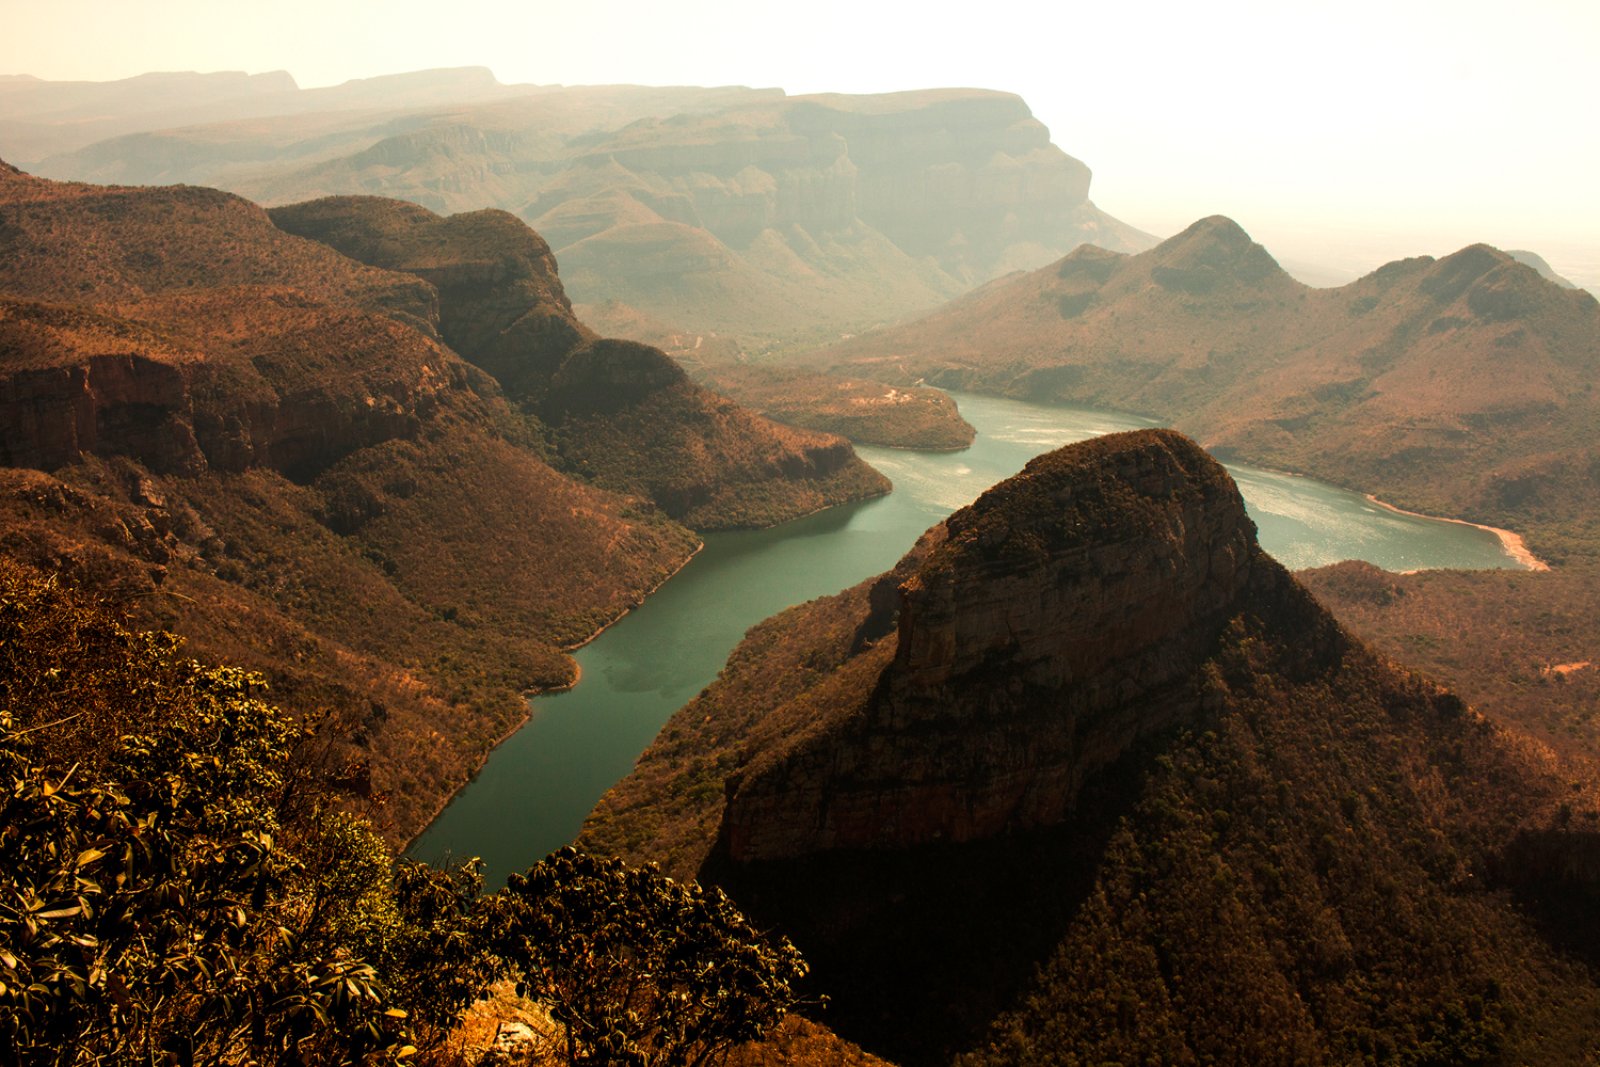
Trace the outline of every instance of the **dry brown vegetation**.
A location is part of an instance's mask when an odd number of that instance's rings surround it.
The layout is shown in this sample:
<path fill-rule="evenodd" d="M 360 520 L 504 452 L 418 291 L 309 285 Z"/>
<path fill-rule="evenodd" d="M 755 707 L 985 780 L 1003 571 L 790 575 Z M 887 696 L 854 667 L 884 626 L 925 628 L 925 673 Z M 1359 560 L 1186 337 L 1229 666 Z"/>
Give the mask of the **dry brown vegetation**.
<path fill-rule="evenodd" d="M 843 1035 L 903 1063 L 991 1064 L 1043 1062 L 1588 1063 L 1600 1009 L 1599 957 L 1584 918 L 1594 887 L 1576 875 L 1598 830 L 1592 783 L 1573 789 L 1574 766 L 1428 681 L 1396 668 L 1347 635 L 1291 578 L 1265 563 L 1195 674 L 1199 709 L 1193 720 L 1150 735 L 1088 786 L 1061 826 L 966 843 L 819 853 L 742 865 L 722 859 L 717 841 L 729 788 L 738 793 L 778 753 L 850 738 L 860 710 L 894 685 L 893 592 L 925 564 L 912 558 L 900 573 L 788 611 L 751 630 L 715 684 L 681 711 L 585 826 L 584 842 L 722 881 L 749 912 L 785 928 L 812 960 L 819 986 L 833 997 L 827 1020 Z M 1571 616 L 1547 620 L 1548 656 L 1581 659 L 1585 584 L 1573 580 Z M 1347 587 L 1347 599 L 1393 578 L 1346 565 L 1312 577 L 1317 588 Z M 1010 681 L 974 698 L 993 716 L 1027 688 Z M 977 679 L 1014 679 L 1022 668 L 1002 663 L 975 670 Z M 1014 535 L 1043 516 L 990 516 Z M 1490 575 L 1510 589 L 1558 575 Z M 1416 575 L 1394 581 L 1454 585 L 1459 575 Z M 875 735 L 857 740 L 876 753 L 899 750 Z M 1574 849 L 1571 868 L 1539 849 Z"/>
<path fill-rule="evenodd" d="M 1311 289 L 1294 281 L 1231 221 L 1205 219 L 1151 251 L 1128 257 L 1085 247 L 1050 267 L 993 283 L 920 320 L 842 343 L 814 357 L 837 371 L 1050 401 L 1083 403 L 1148 414 L 1183 430 L 1217 453 L 1358 488 L 1405 507 L 1527 532 L 1534 552 L 1555 562 L 1600 554 L 1600 400 L 1593 383 L 1600 360 L 1600 305 L 1586 292 L 1563 289 L 1498 251 L 1479 244 L 1437 261 L 1426 257 L 1396 262 L 1339 289 Z"/>
<path fill-rule="evenodd" d="M 607 347 L 571 317 L 544 244 L 516 220 L 494 212 L 445 221 L 413 207 L 370 202 L 346 230 L 380 220 L 403 237 L 423 224 L 423 241 L 404 245 L 415 275 L 367 265 L 279 228 L 256 206 L 215 190 L 107 188 L 40 181 L 7 168 L 0 175 L 0 373 L 1 547 L 135 614 L 136 621 L 181 632 L 198 654 L 267 671 L 282 702 L 306 715 L 330 715 L 345 744 L 369 760 L 362 785 L 393 837 L 410 837 L 525 713 L 523 691 L 571 682 L 573 665 L 564 653 L 637 603 L 695 552 L 699 540 L 645 494 L 669 495 L 662 471 L 688 468 L 689 497 L 677 513 L 728 526 L 773 521 L 884 488 L 843 442 L 779 428 L 689 386 L 660 352 L 631 346 L 619 390 Z M 557 344 L 563 378 L 544 367 L 548 421 L 451 346 L 458 341 L 504 372 Z M 607 392 L 608 409 L 584 401 L 591 389 Z M 630 467 L 642 451 L 658 466 Z"/>
<path fill-rule="evenodd" d="M 1542 573 L 1434 571 L 1395 575 L 1361 563 L 1349 562 L 1302 573 L 1301 580 L 1348 626 L 1383 653 L 1445 683 L 1486 714 L 1526 732 L 1579 762 L 1600 760 L 1600 634 L 1600 578 L 1591 567 L 1570 567 Z"/>
<path fill-rule="evenodd" d="M 461 1027 L 452 1037 L 449 1050 L 428 1067 L 460 1067 L 479 1063 L 495 1046 L 496 1038 L 506 1024 L 523 1025 L 533 1037 L 511 1062 L 528 1067 L 558 1067 L 566 1062 L 561 1053 L 561 1029 L 537 1003 L 516 996 L 508 982 L 495 986 L 492 997 L 471 1007 Z M 723 1062 L 728 1067 L 889 1067 L 888 1062 L 872 1055 L 805 1017 L 791 1013 L 764 1038 L 732 1048 Z"/>
<path fill-rule="evenodd" d="M 743 405 L 782 423 L 839 434 L 855 443 L 933 451 L 960 450 L 971 444 L 976 432 L 960 415 L 954 400 L 939 390 L 912 386 L 896 386 L 866 378 L 847 378 L 816 374 L 795 368 L 762 364 L 708 368 L 705 382 Z"/>

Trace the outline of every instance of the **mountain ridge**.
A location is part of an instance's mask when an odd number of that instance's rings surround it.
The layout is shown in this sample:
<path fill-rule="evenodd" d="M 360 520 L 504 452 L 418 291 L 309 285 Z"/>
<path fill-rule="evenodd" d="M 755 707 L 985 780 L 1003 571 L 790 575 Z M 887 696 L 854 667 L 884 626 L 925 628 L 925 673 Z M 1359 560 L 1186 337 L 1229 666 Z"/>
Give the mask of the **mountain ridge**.
<path fill-rule="evenodd" d="M 1539 555 L 1559 560 L 1594 556 L 1596 487 L 1589 472 L 1600 452 L 1592 429 L 1599 414 L 1589 380 L 1600 361 L 1600 304 L 1581 290 L 1563 289 L 1502 252 L 1477 244 L 1437 260 L 1427 257 L 1397 261 L 1337 289 L 1311 289 L 1291 279 L 1233 223 L 1208 218 L 1147 252 L 1128 257 L 1082 248 L 1047 268 L 992 283 L 919 320 L 842 342 L 808 356 L 807 365 L 899 383 L 918 382 L 1047 402 L 1080 403 L 1146 414 L 1174 424 L 1223 455 L 1361 488 L 1414 510 L 1529 531 Z"/>
<path fill-rule="evenodd" d="M 699 538 L 653 501 L 704 527 L 763 524 L 885 489 L 842 439 L 779 428 L 691 385 L 659 351 L 598 339 L 572 317 L 541 241 L 510 216 L 436 221 L 454 240 L 428 268 L 434 278 L 367 265 L 275 226 L 264 210 L 231 194 L 198 188 L 110 188 L 52 182 L 0 169 L 0 406 L 7 418 L 0 430 L 0 549 L 135 613 L 141 623 L 185 634 L 198 653 L 264 670 L 295 709 L 321 708 L 370 776 L 365 788 L 395 838 L 410 837 L 526 712 L 522 691 L 570 684 L 575 667 L 565 652 L 636 605 L 698 550 Z M 543 313 L 569 342 L 552 422 L 445 341 L 448 334 L 504 374 L 523 342 L 494 329 L 457 333 L 456 312 L 479 291 L 512 324 Z M 655 482 L 631 468 L 640 450 L 683 472 L 678 482 Z M 606 411 L 583 406 L 597 392 L 616 402 Z"/>
<path fill-rule="evenodd" d="M 552 240 L 569 288 L 582 304 L 616 300 L 683 328 L 734 334 L 749 345 L 768 346 L 860 328 L 927 307 L 997 273 L 1037 265 L 1085 240 L 1140 248 L 1153 239 L 1104 215 L 1088 200 L 1089 169 L 1057 148 L 1019 96 L 994 90 L 938 89 L 860 97 L 834 93 L 789 97 L 780 90 L 617 87 L 505 87 L 502 99 L 363 115 L 334 112 L 134 134 L 42 160 L 37 169 L 54 178 L 221 185 L 271 206 L 373 191 L 408 199 L 445 214 L 493 206 L 512 211 Z"/>
<path fill-rule="evenodd" d="M 891 574 L 781 614 L 751 631 L 715 684 L 681 711 L 588 820 L 580 842 L 722 884 L 745 911 L 789 934 L 809 957 L 839 1033 L 896 1062 L 982 1064 L 1157 1056 L 1164 1062 L 1328 1062 L 1401 1054 L 1582 1062 L 1584 1028 L 1600 1001 L 1580 938 L 1540 919 L 1562 913 L 1528 874 L 1568 862 L 1518 860 L 1546 846 L 1580 870 L 1597 822 L 1593 780 L 1578 789 L 1552 754 L 1368 651 L 1259 548 L 1227 474 L 1191 442 L 1165 430 L 1105 437 L 1043 458 L 928 535 Z M 994 596 L 953 595 L 998 580 Z M 1148 586 L 1146 597 L 1110 595 L 1128 584 Z"/>

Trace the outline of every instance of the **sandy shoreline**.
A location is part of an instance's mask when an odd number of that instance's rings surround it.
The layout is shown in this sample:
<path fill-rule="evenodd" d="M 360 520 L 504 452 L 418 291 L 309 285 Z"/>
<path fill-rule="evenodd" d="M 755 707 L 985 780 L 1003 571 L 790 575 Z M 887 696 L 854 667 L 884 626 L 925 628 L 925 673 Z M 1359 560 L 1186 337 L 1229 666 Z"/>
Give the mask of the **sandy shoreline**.
<path fill-rule="evenodd" d="M 1366 500 L 1391 512 L 1408 516 L 1468 526 L 1483 530 L 1496 536 L 1507 556 L 1529 571 L 1550 571 L 1549 564 L 1540 559 L 1528 548 L 1522 535 L 1508 530 L 1460 519 L 1428 515 L 1404 509 L 1381 500 L 1372 494 L 1364 494 Z"/>

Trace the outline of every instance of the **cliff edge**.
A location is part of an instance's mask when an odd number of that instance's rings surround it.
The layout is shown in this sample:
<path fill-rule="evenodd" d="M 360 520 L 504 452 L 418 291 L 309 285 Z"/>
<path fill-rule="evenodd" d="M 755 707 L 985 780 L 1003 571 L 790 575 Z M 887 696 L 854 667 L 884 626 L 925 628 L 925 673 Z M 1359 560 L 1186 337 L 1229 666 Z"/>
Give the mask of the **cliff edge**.
<path fill-rule="evenodd" d="M 1115 761 L 1137 738 L 1191 718 L 1200 704 L 1194 673 L 1238 608 L 1256 568 L 1267 568 L 1237 489 L 1218 463 L 1176 432 L 1153 430 L 1103 439 L 1042 456 L 945 522 L 945 539 L 901 587 L 894 655 L 865 704 L 827 732 L 756 762 L 729 792 L 722 845 L 735 863 L 794 857 L 832 849 L 905 848 L 929 842 L 963 842 L 1056 823 L 1069 814 L 1086 777 Z"/>

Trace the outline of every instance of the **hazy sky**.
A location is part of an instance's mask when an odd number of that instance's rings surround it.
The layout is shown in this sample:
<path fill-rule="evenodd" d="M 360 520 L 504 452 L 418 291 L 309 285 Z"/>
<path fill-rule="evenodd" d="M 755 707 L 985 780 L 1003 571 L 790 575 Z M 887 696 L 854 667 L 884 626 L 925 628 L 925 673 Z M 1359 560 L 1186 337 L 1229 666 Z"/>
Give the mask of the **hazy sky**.
<path fill-rule="evenodd" d="M 112 79 L 152 70 L 289 70 L 303 87 L 428 67 L 485 64 L 504 82 L 760 85 L 802 91 L 868 92 L 951 85 L 1004 89 L 1022 93 L 1059 145 L 1094 169 L 1093 199 L 1113 215 L 1163 236 L 1208 213 L 1230 214 L 1283 259 L 1305 254 L 1360 270 L 1400 253 L 1444 253 L 1475 240 L 1540 251 L 1559 268 L 1600 278 L 1600 212 L 1592 198 L 1600 170 L 1600 0 L 1343 0 L 1339 3 L 1235 0 L 1126 0 L 1090 5 L 1064 0 L 877 3 L 867 0 L 675 0 L 521 0 L 282 0 L 247 5 L 208 0 L 0 0 L 0 71 L 60 79 Z"/>

